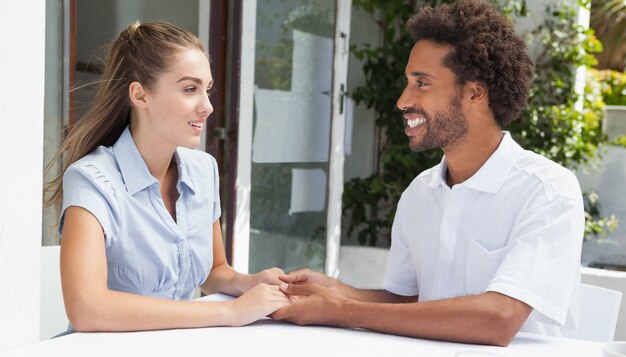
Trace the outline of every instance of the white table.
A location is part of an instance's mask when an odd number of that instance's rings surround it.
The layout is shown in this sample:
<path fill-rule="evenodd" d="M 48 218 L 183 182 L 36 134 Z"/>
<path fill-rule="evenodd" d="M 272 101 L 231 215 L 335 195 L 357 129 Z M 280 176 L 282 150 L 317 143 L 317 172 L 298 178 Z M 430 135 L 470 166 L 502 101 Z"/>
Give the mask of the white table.
<path fill-rule="evenodd" d="M 500 356 L 539 357 L 543 356 L 602 357 L 601 343 L 562 338 L 549 337 L 523 333 L 519 333 L 507 348 L 434 341 L 382 334 L 368 331 L 316 326 L 300 326 L 266 319 L 244 327 L 221 327 L 122 333 L 77 333 L 27 346 L 0 354 L 1 357 L 35 356 L 148 356 L 152 357 L 165 356 L 225 356 L 229 357 L 242 356 L 298 357 L 303 356 L 327 357 L 332 356 L 449 356 L 453 357 Z"/>

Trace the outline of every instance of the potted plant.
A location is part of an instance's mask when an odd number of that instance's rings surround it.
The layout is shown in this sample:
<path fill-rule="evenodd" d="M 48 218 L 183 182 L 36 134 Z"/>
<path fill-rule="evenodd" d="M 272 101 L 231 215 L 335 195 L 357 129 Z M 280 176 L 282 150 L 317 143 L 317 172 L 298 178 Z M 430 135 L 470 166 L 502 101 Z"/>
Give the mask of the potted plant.
<path fill-rule="evenodd" d="M 626 73 L 610 70 L 592 70 L 593 78 L 599 86 L 602 98 L 605 105 L 604 109 L 605 115 L 603 122 L 603 130 L 611 143 L 620 137 L 626 135 Z"/>

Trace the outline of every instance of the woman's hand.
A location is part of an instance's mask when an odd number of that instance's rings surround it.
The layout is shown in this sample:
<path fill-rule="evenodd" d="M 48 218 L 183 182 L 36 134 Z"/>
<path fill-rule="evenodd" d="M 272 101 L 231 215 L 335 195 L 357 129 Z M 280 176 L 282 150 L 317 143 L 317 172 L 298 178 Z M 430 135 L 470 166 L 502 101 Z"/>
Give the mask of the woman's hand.
<path fill-rule="evenodd" d="M 271 285 L 264 283 L 259 283 L 238 298 L 229 302 L 232 313 L 230 314 L 232 317 L 231 326 L 243 326 L 254 322 L 273 313 L 282 307 L 290 304 L 290 300 L 280 289 L 278 285 Z"/>
<path fill-rule="evenodd" d="M 241 275 L 241 281 L 240 285 L 242 292 L 246 292 L 259 284 L 265 284 L 279 286 L 283 281 L 279 278 L 282 276 L 286 276 L 282 269 L 274 267 L 269 269 L 264 270 L 255 274 L 249 274 Z"/>

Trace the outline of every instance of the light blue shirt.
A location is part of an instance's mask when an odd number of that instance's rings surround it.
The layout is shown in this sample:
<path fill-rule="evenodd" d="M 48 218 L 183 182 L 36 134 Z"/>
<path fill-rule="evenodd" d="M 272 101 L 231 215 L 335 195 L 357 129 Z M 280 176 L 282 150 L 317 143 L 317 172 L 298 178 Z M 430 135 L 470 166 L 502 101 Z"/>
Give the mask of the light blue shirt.
<path fill-rule="evenodd" d="M 150 173 L 137 148 L 127 127 L 113 147 L 101 146 L 69 167 L 64 174 L 63 185 L 64 194 L 59 229 L 62 234 L 65 210 L 71 206 L 79 206 L 91 212 L 100 223 L 104 232 L 108 272 L 108 289 L 171 300 L 187 300 L 192 297 L 194 289 L 202 284 L 208 276 L 212 267 L 213 249 L 212 225 L 220 216 L 218 165 L 213 157 L 202 151 L 178 147 L 174 155 L 178 169 L 179 179 L 176 185 L 179 195 L 176 205 L 176 222 L 166 209 L 160 193 L 160 184 Z"/>

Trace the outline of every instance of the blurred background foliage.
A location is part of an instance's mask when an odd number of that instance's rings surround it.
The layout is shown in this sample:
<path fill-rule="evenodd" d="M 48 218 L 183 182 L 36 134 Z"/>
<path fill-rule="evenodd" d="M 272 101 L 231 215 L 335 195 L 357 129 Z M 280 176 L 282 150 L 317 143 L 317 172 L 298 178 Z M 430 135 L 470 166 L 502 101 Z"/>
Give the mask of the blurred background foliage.
<path fill-rule="evenodd" d="M 353 0 L 354 5 L 369 13 L 381 32 L 380 46 L 374 47 L 367 44 L 351 48 L 356 57 L 363 62 L 365 84 L 354 91 L 351 97 L 374 111 L 379 135 L 376 171 L 368 177 L 353 179 L 345 183 L 343 199 L 344 226 L 349 237 L 356 237 L 360 245 L 388 245 L 396 205 L 402 192 L 419 173 L 439 163 L 443 154 L 440 148 L 416 154 L 410 151 L 404 131 L 404 123 L 394 105 L 405 85 L 404 68 L 413 43 L 405 27 L 408 18 L 423 6 L 435 6 L 453 1 L 429 0 Z M 594 30 L 579 26 L 576 22 L 577 6 L 591 7 L 588 0 L 573 4 L 563 3 L 545 7 L 545 21 L 539 26 L 523 35 L 533 52 L 536 68 L 528 106 L 519 120 L 506 129 L 522 147 L 540 154 L 573 170 L 591 165 L 599 158 L 601 146 L 607 140 L 601 129 L 605 92 L 598 90 L 596 82 L 588 81 L 584 93 L 577 93 L 575 86 L 577 69 L 581 67 L 590 68 L 597 65 L 596 56 L 602 52 L 602 43 L 596 38 Z M 595 192 L 584 193 L 587 219 L 585 237 L 600 236 L 613 229 L 617 223 L 614 217 L 602 217 L 598 209 L 600 201 Z M 513 22 L 531 16 L 525 0 L 510 0 L 503 3 L 491 1 L 499 10 Z"/>
<path fill-rule="evenodd" d="M 599 92 L 603 100 L 606 105 L 613 105 L 626 106 L 626 73 L 610 70 L 601 70 L 593 69 L 589 71 L 588 82 L 594 85 L 598 86 Z"/>
<path fill-rule="evenodd" d="M 590 25 L 596 32 L 598 39 L 604 44 L 605 50 L 595 55 L 598 60 L 598 68 L 605 69 L 611 69 L 616 71 L 623 72 L 625 68 L 626 48 L 626 42 L 624 39 L 626 32 L 626 1 L 622 0 L 593 0 L 590 5 L 591 11 L 591 16 Z"/>

